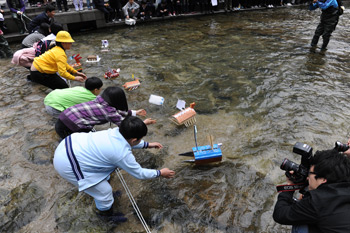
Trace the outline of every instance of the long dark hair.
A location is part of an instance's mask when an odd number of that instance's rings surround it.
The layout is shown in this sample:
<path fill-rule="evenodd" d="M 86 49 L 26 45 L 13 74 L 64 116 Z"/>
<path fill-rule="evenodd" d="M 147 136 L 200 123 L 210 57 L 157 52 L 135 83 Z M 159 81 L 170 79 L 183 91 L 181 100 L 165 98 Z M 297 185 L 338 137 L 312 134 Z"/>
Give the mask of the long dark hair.
<path fill-rule="evenodd" d="M 57 42 L 57 40 L 55 44 L 57 44 L 55 45 L 60 47 L 64 50 L 65 50 L 64 47 L 63 47 L 61 42 Z"/>
<path fill-rule="evenodd" d="M 109 87 L 105 89 L 101 95 L 102 98 L 111 106 L 117 109 L 117 110 L 128 111 L 128 106 L 125 93 L 121 88 L 117 87 Z"/>

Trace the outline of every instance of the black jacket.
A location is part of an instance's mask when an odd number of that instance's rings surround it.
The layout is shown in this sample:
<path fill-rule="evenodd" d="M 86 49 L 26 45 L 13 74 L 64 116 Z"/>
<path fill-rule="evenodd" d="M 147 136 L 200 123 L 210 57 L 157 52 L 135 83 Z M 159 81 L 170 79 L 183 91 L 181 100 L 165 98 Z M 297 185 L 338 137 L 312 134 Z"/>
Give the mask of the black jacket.
<path fill-rule="evenodd" d="M 47 12 L 44 12 L 40 14 L 35 17 L 30 23 L 28 29 L 30 33 L 34 32 L 36 30 L 40 27 L 41 23 L 46 23 L 50 25 L 51 22 L 50 19 L 46 13 Z"/>
<path fill-rule="evenodd" d="M 339 183 L 329 184 L 325 183 L 320 185 L 317 189 L 308 192 L 304 195 L 303 199 L 297 202 L 293 201 L 293 192 L 283 192 L 279 194 L 273 215 L 274 220 L 278 223 L 288 225 L 298 225 L 307 224 L 309 227 L 309 233 L 329 233 L 333 232 L 342 233 L 350 233 L 350 183 Z"/>

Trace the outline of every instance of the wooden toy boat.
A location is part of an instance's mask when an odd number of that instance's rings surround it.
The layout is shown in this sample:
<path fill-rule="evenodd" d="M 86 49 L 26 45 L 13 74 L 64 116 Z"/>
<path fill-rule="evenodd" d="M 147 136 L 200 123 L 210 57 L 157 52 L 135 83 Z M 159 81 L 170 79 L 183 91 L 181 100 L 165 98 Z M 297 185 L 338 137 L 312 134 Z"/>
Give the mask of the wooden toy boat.
<path fill-rule="evenodd" d="M 136 79 L 136 80 L 128 82 L 126 82 L 123 86 L 125 89 L 129 91 L 137 89 L 140 85 L 139 79 Z"/>
<path fill-rule="evenodd" d="M 221 148 L 221 143 L 217 144 L 213 144 L 213 148 L 209 145 L 201 146 L 192 148 L 192 152 L 188 152 L 180 154 L 178 155 L 185 156 L 194 156 L 194 159 L 190 160 L 186 160 L 182 162 L 185 162 L 194 163 L 197 165 L 210 163 L 214 162 L 218 162 L 222 161 L 222 152 L 220 146 Z"/>
<path fill-rule="evenodd" d="M 187 127 L 188 127 L 195 124 L 196 123 L 196 119 L 195 117 L 196 113 L 194 109 L 194 107 L 195 103 L 191 103 L 190 106 L 173 115 L 172 116 L 170 119 L 172 121 L 177 125 L 183 125 L 183 124 Z"/>
<path fill-rule="evenodd" d="M 87 57 L 87 61 L 85 62 L 99 62 L 101 58 L 97 55 L 90 55 Z"/>
<path fill-rule="evenodd" d="M 188 160 L 183 161 L 183 162 L 194 163 L 197 165 L 210 163 L 214 162 L 218 162 L 222 161 L 222 153 L 221 148 L 222 144 L 221 143 L 215 144 L 213 144 L 213 137 L 210 135 L 209 137 L 210 145 L 201 146 L 197 146 L 197 139 L 196 135 L 197 131 L 196 124 L 194 127 L 194 131 L 196 147 L 192 147 L 192 151 L 179 154 L 181 156 L 187 156 L 194 157 L 194 159 Z"/>

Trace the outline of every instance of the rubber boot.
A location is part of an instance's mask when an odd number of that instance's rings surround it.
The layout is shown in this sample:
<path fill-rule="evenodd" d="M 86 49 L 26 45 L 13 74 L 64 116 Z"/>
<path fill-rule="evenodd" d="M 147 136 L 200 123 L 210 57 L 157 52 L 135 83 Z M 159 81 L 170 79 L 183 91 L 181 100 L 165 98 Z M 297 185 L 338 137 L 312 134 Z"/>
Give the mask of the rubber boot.
<path fill-rule="evenodd" d="M 113 208 L 108 209 L 110 210 L 105 211 L 97 210 L 97 215 L 102 219 L 106 221 L 111 222 L 115 224 L 116 224 L 128 221 L 127 220 L 123 213 L 117 212 L 118 213 L 113 212 Z"/>
<path fill-rule="evenodd" d="M 8 58 L 12 58 L 13 54 L 13 53 L 8 43 L 3 35 L 0 35 L 0 49 L 4 54 L 5 52 L 6 57 Z"/>
<path fill-rule="evenodd" d="M 316 47 L 319 40 L 319 36 L 314 35 L 312 40 L 311 45 L 312 47 Z"/>

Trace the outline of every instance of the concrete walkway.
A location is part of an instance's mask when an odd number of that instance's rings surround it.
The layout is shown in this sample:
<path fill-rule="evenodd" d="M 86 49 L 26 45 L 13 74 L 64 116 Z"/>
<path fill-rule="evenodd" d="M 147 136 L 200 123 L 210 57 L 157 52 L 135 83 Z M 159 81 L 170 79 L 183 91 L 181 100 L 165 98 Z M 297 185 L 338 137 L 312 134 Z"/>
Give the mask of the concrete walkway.
<path fill-rule="evenodd" d="M 74 8 L 70 8 L 70 11 L 66 12 L 56 13 L 55 17 L 55 21 L 63 24 L 63 27 L 70 32 L 75 32 L 83 30 L 88 30 L 101 28 L 114 27 L 131 27 L 126 25 L 124 21 L 117 21 L 113 23 L 105 23 L 105 21 L 103 13 L 95 9 L 89 11 L 86 7 L 84 11 L 75 11 Z M 9 31 L 4 34 L 5 37 L 9 43 L 22 41 L 24 37 L 29 34 L 19 34 L 18 31 L 17 26 L 12 18 L 8 9 L 6 9 L 4 14 L 5 18 L 5 23 Z M 137 20 L 137 24 L 139 24 L 157 21 L 166 20 L 175 20 L 181 18 L 194 17 L 206 15 L 208 14 L 197 12 L 193 13 L 174 16 L 169 16 L 162 18 L 154 17 L 148 21 Z M 229 14 L 238 13 L 244 11 L 271 10 L 265 7 L 260 7 L 256 8 L 251 8 L 243 9 L 227 12 L 223 10 L 213 11 L 215 12 L 211 14 Z M 30 7 L 26 8 L 26 14 L 31 18 L 33 18 L 44 11 L 44 6 L 40 7 Z M 280 6 L 278 8 L 287 7 L 285 6 Z M 219 6 L 219 10 L 223 8 Z M 301 5 L 295 5 L 297 7 Z"/>

